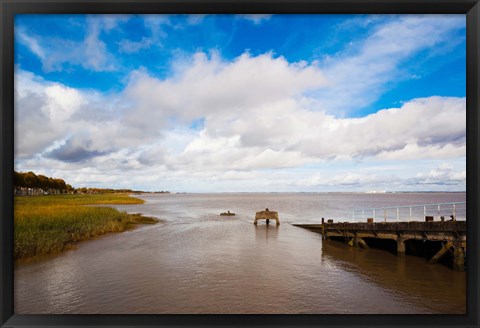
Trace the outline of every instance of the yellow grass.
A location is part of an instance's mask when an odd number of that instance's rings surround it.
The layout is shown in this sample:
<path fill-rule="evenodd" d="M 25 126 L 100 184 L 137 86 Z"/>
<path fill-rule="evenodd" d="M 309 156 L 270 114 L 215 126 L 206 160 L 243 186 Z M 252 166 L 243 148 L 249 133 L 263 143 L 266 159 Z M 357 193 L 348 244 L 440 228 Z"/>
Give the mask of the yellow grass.
<path fill-rule="evenodd" d="M 142 204 L 143 200 L 132 198 L 125 194 L 98 194 L 94 195 L 57 195 L 35 196 L 15 196 L 14 217 L 15 224 L 14 243 L 14 260 L 24 260 L 42 255 L 53 254 L 72 248 L 80 241 L 96 238 L 101 235 L 111 232 L 123 232 L 133 224 L 144 223 L 157 223 L 157 219 L 144 217 L 138 214 L 128 214 L 109 207 L 82 206 L 96 204 Z"/>

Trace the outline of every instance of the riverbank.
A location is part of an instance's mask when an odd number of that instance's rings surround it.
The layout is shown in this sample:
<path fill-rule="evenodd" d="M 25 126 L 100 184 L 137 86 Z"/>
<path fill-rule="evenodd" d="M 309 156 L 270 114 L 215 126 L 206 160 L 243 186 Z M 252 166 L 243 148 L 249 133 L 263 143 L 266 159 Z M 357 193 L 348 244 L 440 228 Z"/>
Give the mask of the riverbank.
<path fill-rule="evenodd" d="M 151 217 L 146 217 L 139 214 L 128 214 L 109 207 L 83 206 L 87 205 L 134 204 L 143 204 L 143 200 L 131 197 L 127 194 L 78 194 L 74 195 L 17 196 L 15 197 L 14 214 L 14 261 L 26 261 L 44 255 L 50 255 L 74 248 L 78 242 L 97 238 L 102 235 L 113 232 L 122 232 L 139 224 L 154 224 L 160 221 Z"/>

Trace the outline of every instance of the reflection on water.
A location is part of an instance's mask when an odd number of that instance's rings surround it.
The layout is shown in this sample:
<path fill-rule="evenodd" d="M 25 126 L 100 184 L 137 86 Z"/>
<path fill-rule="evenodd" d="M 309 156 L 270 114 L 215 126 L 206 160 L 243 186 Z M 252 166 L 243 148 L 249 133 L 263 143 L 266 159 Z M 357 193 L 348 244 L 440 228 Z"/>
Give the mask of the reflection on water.
<path fill-rule="evenodd" d="M 321 217 L 322 207 L 313 205 L 319 200 L 319 195 L 267 195 L 263 197 L 247 195 L 153 195 L 143 196 L 148 202 L 143 205 L 118 207 L 132 212 L 161 217 L 168 223 L 142 227 L 120 234 L 112 234 L 97 240 L 82 243 L 77 250 L 66 252 L 56 257 L 18 266 L 15 271 L 15 313 L 465 313 L 465 273 L 456 272 L 440 265 L 427 265 L 423 259 L 413 257 L 399 258 L 387 252 L 374 249 L 366 250 L 347 247 L 340 242 L 328 241 L 322 242 L 320 234 L 290 225 L 286 222 L 305 222 L 305 218 Z M 281 225 L 260 223 L 253 226 L 254 212 L 266 207 L 279 210 Z M 235 217 L 219 217 L 219 213 L 227 210 L 237 213 Z M 320 199 L 319 204 L 332 208 L 328 199 Z"/>
<path fill-rule="evenodd" d="M 323 261 L 331 260 L 341 264 L 343 269 L 361 275 L 366 279 L 398 293 L 396 297 L 408 299 L 422 307 L 433 309 L 441 303 L 448 304 L 448 312 L 459 313 L 464 313 L 466 305 L 466 274 L 462 272 L 456 272 L 447 267 L 440 265 L 427 265 L 424 259 L 415 256 L 397 257 L 383 250 L 346 247 L 344 243 L 338 241 L 328 240 L 323 242 L 322 250 L 323 254 Z"/>
<path fill-rule="evenodd" d="M 277 239 L 279 228 L 280 227 L 275 224 L 271 225 L 260 225 L 256 224 L 258 225 L 254 225 L 256 233 L 255 236 L 255 240 L 258 242 L 269 242 L 269 239 Z"/>

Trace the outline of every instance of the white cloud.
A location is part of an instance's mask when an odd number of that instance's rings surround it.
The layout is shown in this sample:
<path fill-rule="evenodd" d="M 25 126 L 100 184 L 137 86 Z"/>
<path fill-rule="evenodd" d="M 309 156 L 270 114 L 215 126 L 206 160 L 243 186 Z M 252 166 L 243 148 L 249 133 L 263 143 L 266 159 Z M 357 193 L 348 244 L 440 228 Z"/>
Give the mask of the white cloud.
<path fill-rule="evenodd" d="M 461 183 L 465 184 L 466 178 L 466 170 L 456 170 L 452 164 L 444 162 L 439 165 L 428 172 L 423 172 L 416 175 L 416 179 L 411 180 L 418 184 L 429 185 L 433 184 L 440 185 L 455 185 Z"/>
<path fill-rule="evenodd" d="M 185 27 L 184 25 L 177 23 L 171 19 L 171 15 L 142 15 L 144 25 L 150 33 L 150 36 L 137 40 L 124 39 L 119 42 L 119 48 L 120 52 L 129 54 L 138 52 L 144 49 L 147 49 L 153 46 L 161 46 L 164 38 L 168 36 L 164 29 L 165 26 L 175 29 L 181 29 Z M 237 15 L 237 17 L 243 19 L 251 21 L 256 25 L 261 24 L 262 22 L 270 19 L 272 15 L 266 14 L 253 14 L 251 15 Z M 205 14 L 190 14 L 186 16 L 186 25 L 197 25 L 202 23 L 207 15 Z"/>
<path fill-rule="evenodd" d="M 153 43 L 153 39 L 144 37 L 139 41 L 133 41 L 126 39 L 121 40 L 119 43 L 119 49 L 121 53 L 135 53 L 141 50 L 150 48 Z"/>
<path fill-rule="evenodd" d="M 17 159 L 39 156 L 53 156 L 68 162 L 82 161 L 86 159 L 120 150 L 132 146 L 138 147 L 142 141 L 149 142 L 151 139 L 140 131 L 121 125 L 120 119 L 123 107 L 115 105 L 118 100 L 114 101 L 108 96 L 100 96 L 89 91 L 73 89 L 61 84 L 46 81 L 27 72 L 17 69 L 15 75 L 15 155 Z"/>
<path fill-rule="evenodd" d="M 151 48 L 153 46 L 161 47 L 162 43 L 162 39 L 168 35 L 163 30 L 164 26 L 172 26 L 170 15 L 142 15 L 144 25 L 151 35 L 143 37 L 139 40 L 122 39 L 118 44 L 120 53 L 128 53 L 126 54 L 136 53 L 142 50 Z M 193 25 L 200 23 L 204 16 L 205 15 L 188 15 L 188 22 Z"/>
<path fill-rule="evenodd" d="M 172 117 L 183 122 L 187 122 L 207 116 L 227 119 L 238 112 L 253 111 L 260 106 L 269 104 L 280 99 L 298 96 L 308 90 L 317 88 L 323 85 L 324 81 L 322 74 L 315 65 L 308 65 L 303 62 L 291 64 L 283 58 L 275 58 L 270 54 L 253 57 L 248 54 L 244 54 L 232 62 L 223 62 L 215 53 L 209 57 L 203 53 L 196 53 L 189 65 L 178 65 L 177 70 L 172 78 L 167 80 L 160 80 L 152 77 L 142 71 L 136 71 L 131 76 L 130 82 L 125 91 L 128 102 L 134 104 L 135 111 L 131 111 L 125 118 L 129 124 L 140 126 L 146 131 L 157 131 L 159 127 L 165 127 Z"/>
<path fill-rule="evenodd" d="M 21 43 L 28 47 L 30 50 L 42 60 L 46 59 L 45 51 L 44 50 L 36 39 L 29 35 L 27 33 L 23 28 L 20 27 L 16 29 L 16 34 L 15 34 L 19 41 Z"/>
<path fill-rule="evenodd" d="M 256 25 L 260 24 L 265 21 L 269 20 L 274 15 L 268 14 L 242 14 L 244 15 L 239 15 L 237 16 L 243 19 L 248 20 L 252 22 Z"/>
<path fill-rule="evenodd" d="M 150 30 L 151 34 L 155 37 L 163 34 L 162 27 L 165 25 L 171 25 L 172 23 L 170 19 L 171 15 L 161 15 L 153 14 L 151 15 L 143 15 L 141 16 L 143 19 L 145 27 L 146 27 Z"/>
<path fill-rule="evenodd" d="M 105 43 L 100 38 L 100 33 L 104 31 L 108 32 L 113 29 L 119 24 L 129 19 L 129 16 L 119 15 L 97 15 L 87 17 L 85 31 L 85 37 L 81 40 L 75 40 L 59 38 L 52 38 L 35 34 L 33 31 L 28 31 L 24 28 L 20 27 L 15 31 L 15 37 L 21 43 L 29 48 L 31 52 L 38 56 L 42 63 L 44 72 L 61 71 L 68 65 L 80 66 L 86 69 L 96 71 L 111 71 L 117 69 L 115 57 L 109 52 Z"/>
<path fill-rule="evenodd" d="M 385 24 L 382 20 L 375 27 L 372 34 L 365 40 L 358 42 L 358 46 L 348 49 L 322 61 L 321 66 L 330 86 L 319 91 L 317 97 L 322 108 L 336 114 L 356 112 L 376 101 L 381 94 L 387 90 L 394 81 L 397 83 L 412 75 L 405 71 L 401 63 L 423 50 L 441 49 L 446 48 L 453 38 L 453 33 L 465 27 L 465 18 L 457 16 L 442 16 L 441 20 L 437 15 L 405 15 Z"/>
<path fill-rule="evenodd" d="M 308 191 L 323 190 L 340 190 L 345 189 L 349 191 L 368 191 L 373 190 L 396 191 L 423 191 L 427 190 L 436 191 L 464 191 L 466 186 L 465 164 L 464 161 L 452 161 L 446 162 L 439 160 L 432 161 L 414 162 L 409 161 L 392 163 L 393 162 L 371 162 L 363 166 L 349 165 L 341 168 L 328 166 L 324 167 L 321 166 L 314 170 L 302 174 L 302 178 L 295 181 L 294 185 L 300 190 Z M 377 164 L 382 163 L 380 167 Z"/>
<path fill-rule="evenodd" d="M 209 54 L 201 52 L 175 62 L 169 77 L 160 80 L 142 68 L 131 73 L 124 90 L 109 95 L 70 88 L 64 85 L 46 81 L 18 68 L 15 73 L 15 156 L 18 169 L 44 168 L 42 174 L 63 177 L 75 185 L 91 185 L 131 187 L 130 175 L 135 174 L 135 183 L 150 189 L 159 189 L 220 190 L 316 190 L 323 188 L 384 189 L 440 189 L 448 185 L 450 190 L 465 188 L 466 118 L 465 98 L 435 96 L 408 100 L 396 108 L 387 108 L 363 117 L 349 118 L 341 114 L 370 104 L 384 91 L 386 82 L 397 79 L 399 64 L 413 53 L 440 43 L 440 39 L 459 26 L 457 19 L 449 20 L 443 25 L 408 17 L 377 28 L 372 36 L 350 52 L 321 63 L 291 62 L 270 53 L 255 56 L 245 53 L 231 61 L 225 61 L 216 51 Z M 91 23 L 84 40 L 64 48 L 69 49 L 84 46 L 82 54 L 90 58 L 81 62 L 75 53 L 54 51 L 55 56 L 45 56 L 43 39 L 18 32 L 20 40 L 42 59 L 46 69 L 61 69 L 65 63 L 85 65 L 93 69 L 105 69 L 112 61 L 100 37 L 100 31 L 107 33 L 122 21 L 108 19 Z M 126 52 L 134 52 L 149 46 L 150 38 L 137 41 L 125 40 L 118 45 Z M 151 26 L 152 34 L 161 35 L 163 23 L 145 16 L 145 25 Z M 359 165 L 374 161 L 385 164 L 383 170 L 373 171 Z M 341 170 L 333 166 L 339 163 L 350 163 Z M 429 167 L 418 166 L 414 163 L 428 163 Z M 395 44 L 393 35 L 401 41 Z M 402 167 L 401 174 L 396 166 Z"/>
<path fill-rule="evenodd" d="M 45 96 L 56 104 L 48 107 L 49 115 L 53 122 L 65 122 L 72 117 L 72 114 L 76 112 L 82 106 L 86 104 L 86 100 L 82 96 L 79 91 L 64 86 L 59 84 L 54 84 L 45 88 Z"/>
<path fill-rule="evenodd" d="M 216 181 L 215 187 L 220 189 L 222 177 L 234 180 L 246 189 L 252 186 L 252 177 L 258 177 L 266 190 L 273 186 L 310 189 L 321 188 L 374 186 L 387 185 L 398 170 L 390 167 L 380 174 L 353 168 L 347 172 L 305 175 L 301 168 L 314 165 L 320 169 L 330 163 L 374 160 L 389 163 L 407 163 L 423 160 L 465 159 L 465 98 L 432 97 L 412 100 L 397 108 L 385 109 L 362 118 L 339 118 L 321 111 L 311 110 L 317 103 L 304 97 L 297 81 L 301 81 L 305 91 L 318 83 L 321 87 L 321 73 L 316 67 L 289 64 L 283 60 L 266 55 L 261 58 L 245 56 L 230 64 L 200 56 L 192 67 L 168 80 L 159 80 L 140 72 L 122 94 L 104 96 L 45 81 L 27 72 L 16 70 L 16 159 L 22 166 L 37 165 L 63 172 L 88 167 L 96 170 L 89 181 L 94 181 L 102 171 L 118 178 L 135 172 L 139 180 L 149 184 L 147 176 L 156 177 L 161 181 L 179 186 L 191 181 Z M 414 167 L 407 177 L 398 179 L 398 186 L 427 184 L 439 186 L 453 183 L 464 186 L 464 169 L 441 166 L 418 175 Z M 232 80 L 231 76 L 236 76 L 238 85 L 253 87 L 251 94 L 243 93 L 241 98 L 236 96 L 237 88 L 220 87 Z M 218 87 L 214 93 L 203 92 L 187 87 L 199 85 L 206 80 Z M 280 85 L 281 92 L 274 93 L 276 82 L 275 73 L 290 77 L 284 81 L 292 81 L 292 85 Z M 263 74 L 258 76 L 260 81 L 247 83 L 260 62 Z M 188 126 L 203 113 L 203 123 L 193 128 Z M 112 103 L 112 98 L 127 107 L 123 108 Z M 168 124 L 169 116 L 176 124 Z M 236 101 L 228 103 L 229 95 Z M 244 77 L 238 72 L 248 72 Z M 139 100 L 148 100 L 148 105 Z"/>
<path fill-rule="evenodd" d="M 346 172 L 339 174 L 331 175 L 315 173 L 307 177 L 300 180 L 296 181 L 296 185 L 303 188 L 315 187 L 336 186 L 351 186 L 355 185 L 364 187 L 372 184 L 377 185 L 385 182 L 385 178 L 381 178 L 376 175 L 364 172 Z M 388 177 L 389 179 L 392 177 Z"/>
<path fill-rule="evenodd" d="M 101 21 L 97 21 L 94 17 L 89 20 L 89 26 L 84 40 L 76 48 L 74 53 L 72 53 L 69 61 L 75 63 L 76 59 L 84 68 L 95 70 L 93 71 L 109 71 L 114 69 L 113 60 L 113 56 L 108 53 L 106 45 L 99 37 L 102 27 Z M 112 28 L 110 20 L 107 20 L 108 24 L 107 23 L 108 28 Z"/>
<path fill-rule="evenodd" d="M 130 20 L 132 16 L 131 15 L 117 14 L 104 14 L 100 15 L 94 15 L 88 16 L 89 23 L 95 25 L 100 29 L 107 32 L 113 30 L 122 24 Z"/>
<path fill-rule="evenodd" d="M 432 97 L 414 100 L 405 104 L 400 108 L 387 109 L 363 118 L 339 118 L 320 112 L 309 111 L 293 100 L 254 108 L 231 111 L 225 114 L 212 114 L 206 116 L 205 129 L 185 148 L 185 152 L 174 160 L 199 169 L 203 167 L 215 167 L 224 165 L 230 168 L 229 163 L 234 163 L 237 168 L 246 169 L 293 167 L 310 163 L 324 162 L 328 160 L 366 160 L 370 158 L 401 161 L 419 159 L 452 158 L 465 157 L 465 136 L 466 130 L 465 99 Z"/>
<path fill-rule="evenodd" d="M 15 154 L 17 158 L 30 157 L 43 151 L 44 149 L 57 140 L 62 139 L 68 132 L 69 126 L 72 125 L 68 121 L 72 113 L 82 105 L 83 101 L 76 90 L 61 85 L 56 83 L 47 82 L 29 73 L 16 71 L 15 76 Z"/>
<path fill-rule="evenodd" d="M 196 25 L 200 24 L 207 15 L 205 14 L 191 14 L 187 16 L 187 22 L 191 25 Z"/>

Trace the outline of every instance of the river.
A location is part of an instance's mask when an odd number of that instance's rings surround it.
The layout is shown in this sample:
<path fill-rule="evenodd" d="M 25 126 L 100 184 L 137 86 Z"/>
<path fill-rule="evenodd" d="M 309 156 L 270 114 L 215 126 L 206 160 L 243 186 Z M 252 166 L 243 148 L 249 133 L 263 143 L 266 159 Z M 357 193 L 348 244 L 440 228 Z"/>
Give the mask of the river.
<path fill-rule="evenodd" d="M 460 314 L 466 311 L 466 272 L 456 272 L 442 264 L 428 265 L 424 259 L 408 255 L 402 259 L 384 250 L 352 248 L 338 241 L 322 241 L 321 235 L 292 225 L 290 223 L 319 223 L 322 216 L 342 221 L 351 219 L 352 208 L 465 201 L 465 193 L 408 193 L 386 194 L 336 193 L 229 193 L 223 194 L 148 194 L 136 196 L 147 201 L 141 205 L 116 205 L 117 209 L 161 218 L 165 223 L 143 226 L 118 234 L 109 234 L 96 240 L 80 243 L 77 249 L 16 266 L 14 293 L 15 314 L 51 313 L 111 314 L 142 313 L 146 314 L 209 313 L 221 314 L 236 313 L 401 314 L 418 314 L 436 313 Z M 256 226 L 252 224 L 255 213 L 267 207 L 279 212 L 280 226 L 260 224 Z M 217 214 L 226 211 L 236 212 L 236 216 L 224 217 Z"/>

